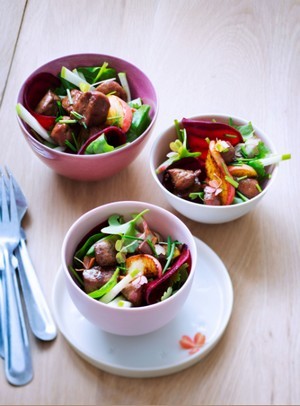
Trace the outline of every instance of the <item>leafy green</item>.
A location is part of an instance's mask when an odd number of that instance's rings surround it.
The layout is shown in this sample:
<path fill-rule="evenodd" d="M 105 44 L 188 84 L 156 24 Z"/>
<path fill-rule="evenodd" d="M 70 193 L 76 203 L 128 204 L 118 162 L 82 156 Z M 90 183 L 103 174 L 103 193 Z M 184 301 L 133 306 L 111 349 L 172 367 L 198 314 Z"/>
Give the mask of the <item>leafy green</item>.
<path fill-rule="evenodd" d="M 175 141 L 170 143 L 171 152 L 167 154 L 168 159 L 161 164 L 156 170 L 156 173 L 159 174 L 163 172 L 172 164 L 184 158 L 191 157 L 198 157 L 202 152 L 190 152 L 187 148 L 187 138 L 186 129 L 179 129 L 177 122 L 175 120 L 175 127 L 177 131 L 177 136 L 179 137 Z"/>
<path fill-rule="evenodd" d="M 103 228 L 101 231 L 106 234 L 118 234 L 120 235 L 125 234 L 129 234 L 127 235 L 132 236 L 136 235 L 136 231 L 135 226 L 138 221 L 143 217 L 143 215 L 149 211 L 149 209 L 145 209 L 140 213 L 136 215 L 135 216 L 132 220 L 128 221 L 125 223 L 121 223 L 119 222 L 120 216 L 116 215 L 110 216 L 109 221 L 108 219 L 109 225 L 109 226 Z"/>
<path fill-rule="evenodd" d="M 71 90 L 74 89 L 78 89 L 78 87 L 62 77 L 60 73 L 58 76 L 60 80 L 61 84 L 61 85 L 54 90 L 55 94 L 63 96 L 67 95 L 67 89 Z"/>
<path fill-rule="evenodd" d="M 112 146 L 108 144 L 106 139 L 105 134 L 101 134 L 98 138 L 90 143 L 87 147 L 84 152 L 86 154 L 100 154 L 113 151 L 115 148 Z"/>
<path fill-rule="evenodd" d="M 140 98 L 136 98 L 136 99 L 129 101 L 128 104 L 131 108 L 135 109 L 139 109 L 142 106 L 143 102 L 142 104 L 142 99 Z"/>
<path fill-rule="evenodd" d="M 242 153 L 242 155 L 246 158 L 263 158 L 269 154 L 270 154 L 270 152 L 269 148 L 265 145 L 263 141 L 262 141 L 256 137 L 255 137 L 248 139 L 243 145 L 242 144 L 240 149 Z"/>
<path fill-rule="evenodd" d="M 151 119 L 149 114 L 150 110 L 150 106 L 146 104 L 143 104 L 133 113 L 131 126 L 130 127 L 126 135 L 127 141 L 130 142 L 134 141 L 137 138 L 147 129 L 151 122 Z"/>
<path fill-rule="evenodd" d="M 109 225 L 101 230 L 104 233 L 121 236 L 121 238 L 116 242 L 115 247 L 118 252 L 116 256 L 117 262 L 120 264 L 124 263 L 126 259 L 126 254 L 135 252 L 140 242 L 140 238 L 136 238 L 139 231 L 136 229 L 136 225 L 140 220 L 143 216 L 143 215 L 149 211 L 149 209 L 147 209 L 136 215 L 135 215 L 133 219 L 125 223 L 122 217 L 116 214 L 109 217 L 108 221 Z"/>
<path fill-rule="evenodd" d="M 161 301 L 165 300 L 171 296 L 173 292 L 173 290 L 171 286 L 169 286 L 167 290 L 166 290 L 161 298 Z"/>
<path fill-rule="evenodd" d="M 82 247 L 75 253 L 75 257 L 79 259 L 81 259 L 85 257 L 90 247 L 93 245 L 102 238 L 105 234 L 101 233 L 97 233 L 88 238 Z"/>
<path fill-rule="evenodd" d="M 101 81 L 109 79 L 116 78 L 117 74 L 116 70 L 113 68 L 109 67 L 106 61 L 103 65 L 95 67 L 81 67 L 77 68 L 77 71 L 83 74 L 85 78 L 89 83 L 93 84 L 98 82 Z"/>
<path fill-rule="evenodd" d="M 239 126 L 235 124 L 234 123 L 232 118 L 229 118 L 229 125 L 233 127 L 238 130 L 241 134 L 244 141 L 254 136 L 254 129 L 251 122 L 248 123 L 243 125 Z"/>
<path fill-rule="evenodd" d="M 204 192 L 193 192 L 189 194 L 189 198 L 193 200 L 198 199 L 199 199 L 203 200 L 204 198 Z"/>
<path fill-rule="evenodd" d="M 173 286 L 172 284 L 173 291 L 176 290 L 178 290 L 186 281 L 189 275 L 188 271 L 189 267 L 190 266 L 186 263 L 184 263 L 178 270 L 178 271 L 176 274 L 176 279 L 173 280 Z"/>
<path fill-rule="evenodd" d="M 69 270 L 70 270 L 72 274 L 79 283 L 81 287 L 82 285 L 83 287 L 83 281 L 82 279 L 76 271 L 72 266 L 69 266 Z"/>
<path fill-rule="evenodd" d="M 118 238 L 118 236 L 112 235 L 108 235 L 110 236 L 105 236 L 102 238 L 101 238 L 91 245 L 86 254 L 88 256 L 94 256 L 95 252 L 95 245 L 99 242 L 107 241 L 111 241 L 115 244 Z"/>

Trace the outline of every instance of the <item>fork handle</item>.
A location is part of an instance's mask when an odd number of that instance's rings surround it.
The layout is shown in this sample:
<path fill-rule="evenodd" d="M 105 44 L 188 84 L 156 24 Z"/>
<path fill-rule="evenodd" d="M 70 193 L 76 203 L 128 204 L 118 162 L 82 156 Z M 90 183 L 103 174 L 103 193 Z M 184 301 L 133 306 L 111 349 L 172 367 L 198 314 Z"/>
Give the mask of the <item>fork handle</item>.
<path fill-rule="evenodd" d="M 30 258 L 25 240 L 24 238 L 21 238 L 20 242 L 15 252 L 18 261 L 19 275 L 20 280 L 29 323 L 33 333 L 39 340 L 48 341 L 52 340 L 56 337 L 57 333 L 56 327 L 43 293 L 38 279 Z"/>
<path fill-rule="evenodd" d="M 3 249 L 4 265 L 4 271 L 3 278 L 5 287 L 4 288 L 4 345 L 5 369 L 6 377 L 10 383 L 17 386 L 24 385 L 32 380 L 33 374 L 31 356 L 28 336 L 26 328 L 22 306 L 16 276 L 15 269 L 12 263 L 12 256 L 7 249 Z"/>

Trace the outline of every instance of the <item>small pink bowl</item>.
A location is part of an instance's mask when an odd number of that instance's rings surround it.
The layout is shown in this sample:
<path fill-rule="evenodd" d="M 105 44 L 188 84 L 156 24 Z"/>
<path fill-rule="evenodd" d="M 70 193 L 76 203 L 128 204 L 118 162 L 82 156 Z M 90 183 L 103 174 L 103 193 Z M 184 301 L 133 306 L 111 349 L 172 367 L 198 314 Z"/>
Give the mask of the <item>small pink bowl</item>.
<path fill-rule="evenodd" d="M 142 150 L 148 139 L 156 119 L 158 110 L 157 99 L 156 92 L 153 85 L 147 76 L 133 64 L 119 58 L 107 55 L 97 54 L 76 54 L 58 58 L 47 63 L 36 70 L 26 79 L 19 92 L 17 102 L 24 105 L 24 93 L 27 87 L 34 79 L 36 75 L 42 72 L 47 72 L 56 76 L 64 66 L 71 70 L 79 66 L 99 66 L 105 61 L 119 72 L 125 71 L 131 90 L 132 98 L 141 97 L 144 103 L 151 106 L 150 116 L 152 120 L 146 131 L 134 141 L 128 145 L 108 153 L 96 155 L 74 155 L 54 150 L 42 144 L 33 136 L 29 127 L 18 116 L 18 122 L 27 142 L 33 151 L 46 165 L 59 174 L 72 179 L 84 181 L 94 181 L 103 179 L 111 176 L 119 172 L 130 164 L 138 155 Z"/>
<path fill-rule="evenodd" d="M 197 252 L 195 240 L 191 233 L 184 223 L 171 213 L 157 206 L 144 202 L 125 201 L 112 203 L 98 207 L 81 216 L 71 227 L 65 237 L 62 248 L 62 266 L 68 292 L 74 304 L 82 315 L 91 322 L 103 330 L 114 334 L 130 336 L 140 335 L 154 331 L 165 325 L 174 318 L 187 299 L 192 286 L 197 258 Z M 146 207 L 150 210 L 144 217 L 152 230 L 155 230 L 165 237 L 169 236 L 188 245 L 191 253 L 192 262 L 189 276 L 186 282 L 174 295 L 159 303 L 143 307 L 129 308 L 121 308 L 111 307 L 99 301 L 93 299 L 77 286 L 69 272 L 68 267 L 72 262 L 76 248 L 84 236 L 98 224 L 106 220 L 111 214 L 121 214 L 125 216 L 143 211 Z"/>

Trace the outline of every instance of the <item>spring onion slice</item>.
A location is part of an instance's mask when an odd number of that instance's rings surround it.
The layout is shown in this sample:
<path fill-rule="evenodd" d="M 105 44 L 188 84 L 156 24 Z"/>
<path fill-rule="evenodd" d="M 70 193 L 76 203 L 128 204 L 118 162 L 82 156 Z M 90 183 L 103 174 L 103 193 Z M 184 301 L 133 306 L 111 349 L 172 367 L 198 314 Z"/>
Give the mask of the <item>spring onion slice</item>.
<path fill-rule="evenodd" d="M 62 67 L 61 72 L 61 77 L 66 80 L 78 87 L 80 88 L 80 90 L 85 92 L 88 91 L 93 91 L 96 89 L 85 80 L 77 74 L 71 71 L 65 67 Z"/>
<path fill-rule="evenodd" d="M 125 91 L 127 95 L 127 100 L 128 102 L 131 101 L 131 94 L 128 82 L 127 77 L 125 72 L 119 72 L 118 75 L 120 82 Z"/>
<path fill-rule="evenodd" d="M 127 286 L 140 272 L 140 270 L 135 269 L 127 274 L 124 278 L 119 281 L 111 290 L 100 299 L 101 302 L 106 303 L 106 304 L 110 302 Z"/>
<path fill-rule="evenodd" d="M 131 302 L 126 300 L 122 295 L 119 295 L 113 300 L 109 303 L 108 302 L 108 306 L 120 308 L 127 308 L 132 307 L 132 303 Z"/>
<path fill-rule="evenodd" d="M 19 117 L 25 122 L 41 137 L 48 142 L 55 145 L 56 144 L 53 140 L 49 135 L 48 133 L 41 125 L 37 120 L 22 104 L 18 103 L 16 107 L 16 110 Z"/>

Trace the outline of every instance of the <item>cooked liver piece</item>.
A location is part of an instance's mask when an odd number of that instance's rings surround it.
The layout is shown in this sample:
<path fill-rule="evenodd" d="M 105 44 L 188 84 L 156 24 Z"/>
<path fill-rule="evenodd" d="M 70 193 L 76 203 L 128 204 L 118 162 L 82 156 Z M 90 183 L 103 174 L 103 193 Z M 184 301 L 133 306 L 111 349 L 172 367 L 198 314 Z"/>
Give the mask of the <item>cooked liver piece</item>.
<path fill-rule="evenodd" d="M 91 92 L 82 92 L 73 102 L 73 110 L 85 117 L 81 120 L 89 127 L 92 126 L 96 126 L 101 124 L 105 122 L 107 117 L 108 111 L 110 107 L 109 99 L 102 93 L 97 91 Z"/>
<path fill-rule="evenodd" d="M 51 116 L 56 116 L 58 112 L 58 107 L 57 103 L 60 99 L 57 95 L 50 90 L 49 89 L 43 98 L 42 98 L 38 104 L 35 109 L 35 112 L 42 115 Z"/>
<path fill-rule="evenodd" d="M 51 132 L 51 137 L 57 144 L 61 146 L 65 146 L 65 142 L 66 140 L 71 141 L 72 139 L 72 131 L 69 125 L 67 124 L 57 122 Z M 70 119 L 70 117 L 63 117 L 63 119 Z"/>
<path fill-rule="evenodd" d="M 101 83 L 96 89 L 96 90 L 105 94 L 106 95 L 111 93 L 127 102 L 127 95 L 123 87 L 118 83 L 114 81 L 108 81 Z"/>

